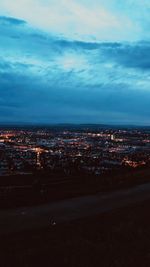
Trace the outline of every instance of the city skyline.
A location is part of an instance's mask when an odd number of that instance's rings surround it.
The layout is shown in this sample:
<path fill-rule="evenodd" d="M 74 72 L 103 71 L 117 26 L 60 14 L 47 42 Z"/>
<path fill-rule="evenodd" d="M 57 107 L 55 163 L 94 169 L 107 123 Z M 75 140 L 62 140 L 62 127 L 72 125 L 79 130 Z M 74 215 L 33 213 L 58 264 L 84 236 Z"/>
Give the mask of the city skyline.
<path fill-rule="evenodd" d="M 7 0 L 0 0 L 0 30 L 1 34 L 0 51 L 0 86 L 1 90 L 0 105 L 0 123 L 39 123 L 43 124 L 64 123 L 92 123 L 117 124 L 150 125 L 150 111 L 149 107 L 150 95 L 149 89 L 150 73 L 150 62 L 149 58 L 150 44 L 149 26 L 150 22 L 149 16 L 150 4 L 148 0 L 136 1 L 100 0 L 96 1 L 70 0 L 55 1 L 51 0 L 15 0 L 11 2 Z"/>

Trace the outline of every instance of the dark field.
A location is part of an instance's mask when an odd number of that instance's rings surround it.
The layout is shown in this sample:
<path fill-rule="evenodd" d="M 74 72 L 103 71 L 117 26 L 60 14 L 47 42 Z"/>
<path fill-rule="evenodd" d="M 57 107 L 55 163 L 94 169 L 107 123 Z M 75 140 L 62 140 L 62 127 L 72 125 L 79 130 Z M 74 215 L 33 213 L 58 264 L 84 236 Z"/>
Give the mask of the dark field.
<path fill-rule="evenodd" d="M 29 206 L 33 206 L 51 202 L 56 201 L 82 196 L 86 195 L 95 194 L 99 192 L 110 192 L 116 190 L 134 187 L 139 184 L 150 183 L 150 167 L 146 168 L 140 168 L 134 170 L 110 173 L 101 177 L 85 176 L 63 176 L 61 173 L 56 175 L 52 175 L 45 173 L 40 172 L 35 175 L 23 175 L 9 176 L 1 177 L 0 186 L 0 209 L 13 208 L 18 207 Z"/>
<path fill-rule="evenodd" d="M 67 267 L 86 266 L 120 267 L 125 266 L 138 266 L 146 267 L 150 266 L 150 200 L 137 204 L 127 208 L 119 209 L 115 211 L 95 217 L 76 221 L 69 223 L 52 226 L 46 229 L 41 229 L 37 231 L 28 231 L 6 236 L 1 236 L 1 253 L 0 266 L 20 266 L 24 267 L 39 266 L 63 266 Z"/>

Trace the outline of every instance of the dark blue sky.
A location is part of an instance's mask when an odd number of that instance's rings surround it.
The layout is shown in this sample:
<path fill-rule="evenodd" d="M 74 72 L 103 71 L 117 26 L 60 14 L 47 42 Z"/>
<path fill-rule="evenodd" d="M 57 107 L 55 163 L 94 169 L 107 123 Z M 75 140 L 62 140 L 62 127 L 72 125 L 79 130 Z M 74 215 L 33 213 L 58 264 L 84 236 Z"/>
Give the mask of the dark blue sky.
<path fill-rule="evenodd" d="M 91 0 L 54 0 L 0 0 L 0 7 L 0 123 L 7 123 L 12 122 L 49 123 L 69 122 L 74 123 L 103 123 L 142 124 L 150 125 L 150 36 L 149 32 L 150 24 L 150 1 L 144 0 Z"/>

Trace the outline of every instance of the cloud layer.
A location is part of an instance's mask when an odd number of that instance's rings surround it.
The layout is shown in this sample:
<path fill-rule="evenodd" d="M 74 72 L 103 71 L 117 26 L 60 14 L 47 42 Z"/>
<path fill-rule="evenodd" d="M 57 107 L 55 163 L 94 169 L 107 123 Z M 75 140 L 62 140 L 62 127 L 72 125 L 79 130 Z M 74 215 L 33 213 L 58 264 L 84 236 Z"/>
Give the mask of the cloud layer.
<path fill-rule="evenodd" d="M 69 0 L 57 1 L 16 0 L 12 2 L 2 0 L 0 4 L 2 12 L 0 19 L 0 32 L 1 36 L 0 51 L 0 122 L 29 122 L 52 123 L 65 122 L 119 123 L 150 124 L 150 61 L 149 57 L 150 49 L 150 42 L 148 33 L 149 19 L 147 12 L 150 7 L 149 1 L 145 1 L 145 9 L 139 0 L 136 5 L 130 0 L 124 1 L 94 1 L 92 6 L 90 6 L 91 1 L 75 1 Z M 144 19 L 141 17 L 145 14 Z M 133 15 L 132 9 L 135 11 Z"/>

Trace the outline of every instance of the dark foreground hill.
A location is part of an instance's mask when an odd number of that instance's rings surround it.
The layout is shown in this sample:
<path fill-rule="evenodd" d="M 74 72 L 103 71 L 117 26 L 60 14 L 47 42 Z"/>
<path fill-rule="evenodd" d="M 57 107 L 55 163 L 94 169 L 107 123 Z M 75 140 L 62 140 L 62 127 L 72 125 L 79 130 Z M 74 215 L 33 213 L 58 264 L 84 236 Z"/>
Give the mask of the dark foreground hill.
<path fill-rule="evenodd" d="M 136 266 L 150 267 L 150 207 L 150 199 L 139 204 L 107 213 L 102 214 L 102 215 L 59 225 L 53 226 L 39 230 L 22 232 L 21 233 L 1 236 L 0 248 L 1 254 L 1 266 L 20 266 L 24 267 L 43 266 L 52 266 L 56 267 L 60 266 L 71 267 L 88 266 L 92 267 L 96 266 L 109 267 L 123 267 Z"/>

